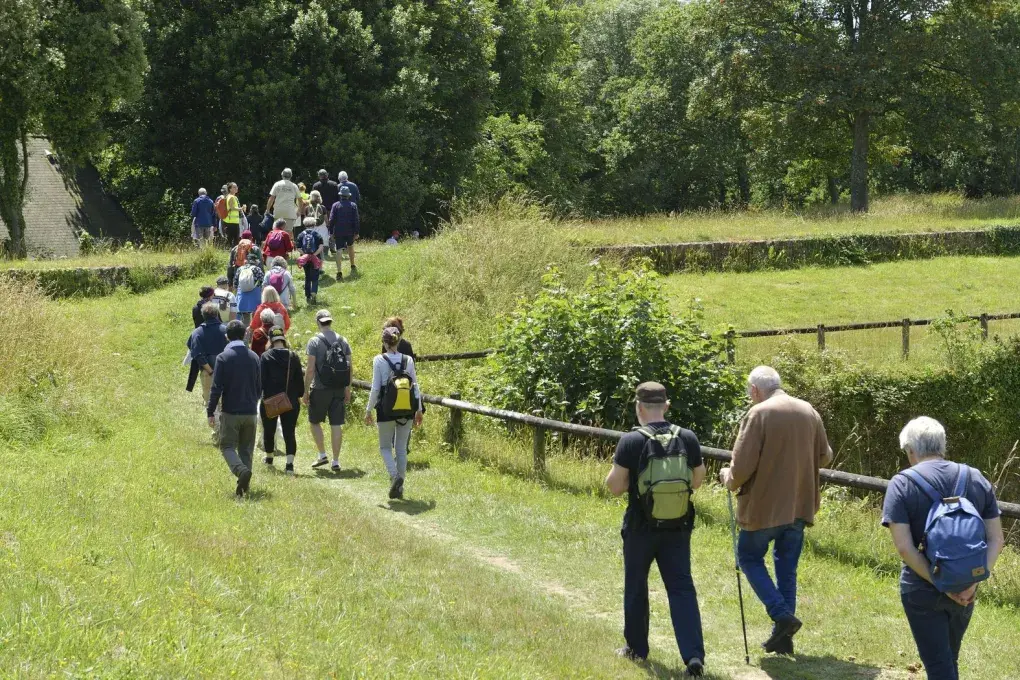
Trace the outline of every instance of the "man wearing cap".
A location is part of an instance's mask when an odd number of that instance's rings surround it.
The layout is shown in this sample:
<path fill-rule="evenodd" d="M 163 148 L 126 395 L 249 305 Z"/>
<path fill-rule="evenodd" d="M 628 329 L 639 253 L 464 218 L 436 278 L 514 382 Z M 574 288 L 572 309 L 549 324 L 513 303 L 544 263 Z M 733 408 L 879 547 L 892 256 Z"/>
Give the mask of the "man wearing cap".
<path fill-rule="evenodd" d="M 237 318 L 237 302 L 236 297 L 230 289 L 231 281 L 227 276 L 220 276 L 217 280 L 212 299 L 210 299 L 218 305 L 222 322 L 225 324 L 232 320 Z"/>
<path fill-rule="evenodd" d="M 343 280 L 341 266 L 342 258 L 341 251 L 346 248 L 350 262 L 352 277 L 356 272 L 354 243 L 359 238 L 360 226 L 360 215 L 357 203 L 352 200 L 352 193 L 349 187 L 340 186 L 340 198 L 331 210 L 328 225 L 335 242 L 337 271 L 336 277 L 338 281 Z"/>
<path fill-rule="evenodd" d="M 691 572 L 690 544 L 694 513 L 691 505 L 686 519 L 676 528 L 658 529 L 651 526 L 639 495 L 638 478 L 645 465 L 645 450 L 650 441 L 645 433 L 634 431 L 623 436 L 618 444 L 606 482 L 609 491 L 616 496 L 628 492 L 629 500 L 622 527 L 625 581 L 624 590 L 625 646 L 617 652 L 620 656 L 639 662 L 647 660 L 649 619 L 648 575 L 652 561 L 656 562 L 666 590 L 676 641 L 689 675 L 700 676 L 703 672 L 705 655 L 700 612 Z M 706 475 L 699 442 L 691 430 L 673 427 L 666 419 L 669 402 L 666 388 L 658 382 L 645 382 L 636 388 L 636 415 L 640 425 L 657 436 L 674 434 L 682 446 L 691 474 L 691 490 L 699 488 Z"/>
<path fill-rule="evenodd" d="M 732 464 L 720 470 L 720 482 L 731 491 L 737 492 L 737 522 L 741 528 L 737 546 L 739 566 L 774 623 L 771 635 L 762 645 L 766 652 L 793 654 L 793 637 L 801 627 L 801 621 L 796 617 L 797 569 L 803 544 L 805 527 L 812 524 L 820 505 L 820 468 L 828 464 L 832 454 L 821 417 L 809 403 L 792 397 L 783 391 L 779 374 L 772 367 L 760 366 L 751 371 L 748 380 L 748 393 L 753 405 L 743 420 L 733 450 Z M 774 583 L 767 570 L 764 557 L 772 543 L 776 579 Z"/>
<path fill-rule="evenodd" d="M 235 320 L 228 323 L 226 329 L 227 345 L 216 359 L 207 407 L 207 413 L 210 427 L 216 429 L 215 411 L 223 397 L 219 425 L 219 446 L 224 459 L 232 472 L 237 478 L 236 495 L 240 497 L 248 493 L 252 472 L 253 456 L 256 438 L 258 406 L 261 395 L 261 374 L 259 357 L 244 345 L 245 326 L 241 321 Z"/>
<path fill-rule="evenodd" d="M 342 427 L 345 423 L 346 407 L 351 401 L 350 379 L 354 376 L 349 369 L 352 365 L 352 351 L 346 339 L 336 333 L 332 327 L 333 320 L 330 312 L 324 309 L 317 312 L 315 316 L 319 331 L 309 342 L 307 348 L 308 361 L 305 373 L 305 390 L 303 402 L 307 407 L 311 432 L 318 451 L 318 457 L 313 467 L 317 468 L 327 464 L 329 460 L 325 451 L 325 442 L 322 423 L 328 419 L 331 432 L 332 460 L 332 472 L 340 472 L 339 457 L 343 435 Z M 346 361 L 348 372 L 345 385 L 334 384 L 328 358 L 331 348 L 338 345 Z"/>
<path fill-rule="evenodd" d="M 319 192 L 327 216 L 333 205 L 337 202 L 339 195 L 339 187 L 337 182 L 330 180 L 328 173 L 325 169 L 318 170 L 318 181 L 313 184 L 313 190 Z"/>

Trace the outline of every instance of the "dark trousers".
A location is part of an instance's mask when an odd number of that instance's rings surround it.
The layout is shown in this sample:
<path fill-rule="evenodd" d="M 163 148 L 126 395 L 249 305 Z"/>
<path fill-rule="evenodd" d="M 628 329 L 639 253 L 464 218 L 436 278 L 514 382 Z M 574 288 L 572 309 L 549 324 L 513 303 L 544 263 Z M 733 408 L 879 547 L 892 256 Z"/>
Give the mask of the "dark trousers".
<path fill-rule="evenodd" d="M 973 604 L 968 607 L 962 607 L 943 594 L 931 587 L 903 594 L 901 598 L 914 640 L 929 680 L 959 680 L 958 658 L 962 640 L 970 622 L 973 611 Z"/>
<path fill-rule="evenodd" d="M 278 420 L 281 424 L 287 455 L 291 456 L 296 455 L 297 448 L 296 435 L 296 427 L 301 407 L 296 403 L 294 409 L 275 418 L 268 418 L 265 413 L 264 405 L 260 404 L 260 414 L 262 422 L 264 438 L 264 446 L 267 456 L 272 456 L 275 451 L 275 438 Z"/>
<path fill-rule="evenodd" d="M 304 288 L 306 299 L 310 299 L 312 296 L 317 295 L 319 278 L 321 270 L 311 264 L 306 264 L 304 268 L 305 277 Z"/>
<path fill-rule="evenodd" d="M 773 621 L 785 616 L 792 616 L 796 614 L 797 570 L 803 546 L 805 521 L 797 520 L 791 524 L 754 531 L 740 531 L 737 548 L 740 567 L 758 598 L 765 605 L 767 613 Z M 773 556 L 776 578 L 775 584 L 767 571 L 764 559 L 770 544 L 773 544 Z"/>
<path fill-rule="evenodd" d="M 677 643 L 685 664 L 695 657 L 704 660 L 705 656 L 701 617 L 691 572 L 690 531 L 655 531 L 648 529 L 627 530 L 623 538 L 625 580 L 624 591 L 625 639 L 628 646 L 637 656 L 644 657 L 648 656 L 649 610 L 648 578 L 652 561 L 656 562 L 667 593 L 671 618 Z"/>

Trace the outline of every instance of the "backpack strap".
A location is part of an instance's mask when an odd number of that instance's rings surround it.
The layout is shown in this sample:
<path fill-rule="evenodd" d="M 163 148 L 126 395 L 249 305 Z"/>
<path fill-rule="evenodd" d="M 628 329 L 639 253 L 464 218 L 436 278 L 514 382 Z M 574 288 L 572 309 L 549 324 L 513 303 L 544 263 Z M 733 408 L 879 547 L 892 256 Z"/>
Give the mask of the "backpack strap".
<path fill-rule="evenodd" d="M 969 481 L 969 467 L 964 464 L 958 464 L 959 472 L 954 492 L 954 496 L 961 498 L 965 497 Z"/>
<path fill-rule="evenodd" d="M 944 497 L 918 472 L 912 468 L 900 473 L 912 481 L 931 499 L 933 503 L 940 503 Z"/>

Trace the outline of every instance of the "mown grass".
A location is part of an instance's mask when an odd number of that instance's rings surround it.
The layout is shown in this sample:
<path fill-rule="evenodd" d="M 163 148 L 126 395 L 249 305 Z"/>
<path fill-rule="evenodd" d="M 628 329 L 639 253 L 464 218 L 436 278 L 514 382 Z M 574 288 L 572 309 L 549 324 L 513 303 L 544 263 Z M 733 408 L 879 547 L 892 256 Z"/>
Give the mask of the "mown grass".
<path fill-rule="evenodd" d="M 101 436 L 82 431 L 76 422 L 58 422 L 33 440 L 0 449 L 7 477 L 0 499 L 1 667 L 19 676 L 158 677 L 497 677 L 518 678 L 678 676 L 679 661 L 668 623 L 664 594 L 653 573 L 652 667 L 646 671 L 619 660 L 622 570 L 618 529 L 623 502 L 606 498 L 599 485 L 607 463 L 552 447 L 548 478 L 532 475 L 528 448 L 485 420 L 469 418 L 461 460 L 440 441 L 446 414 L 433 408 L 414 443 L 406 503 L 385 501 L 387 481 L 371 428 L 351 424 L 342 457 L 347 473 L 338 478 L 309 469 L 314 453 L 302 418 L 297 479 L 257 469 L 252 500 L 236 503 L 229 474 L 209 439 L 198 397 L 184 392 L 183 344 L 191 325 L 189 312 L 199 279 L 148 294 L 72 302 L 39 302 L 57 328 L 77 328 L 88 319 L 88 341 L 80 344 L 96 374 L 75 397 L 99 407 L 108 428 Z M 701 518 L 694 540 L 694 572 L 705 622 L 709 668 L 717 678 L 906 678 L 918 661 L 896 593 L 895 556 L 869 505 L 830 495 L 801 568 L 803 629 L 796 662 L 763 657 L 757 646 L 767 633 L 766 616 L 745 592 L 754 667 L 745 669 L 724 494 L 711 488 L 698 495 Z M 510 260 L 463 272 L 472 294 L 447 302 L 459 279 L 440 270 L 488 239 L 478 236 L 478 244 L 455 248 L 442 241 L 366 251 L 360 278 L 322 288 L 320 305 L 333 309 L 340 330 L 353 341 L 359 373 L 364 377 L 385 314 L 402 312 L 418 352 L 451 349 L 488 339 L 495 316 L 521 293 L 509 288 L 545 266 L 539 260 Z M 1010 552 L 994 584 L 985 589 L 963 652 L 964 677 L 1011 678 L 1020 675 L 1018 660 L 1002 651 L 1020 645 L 1016 555 Z M 422 365 L 425 389 L 442 392 L 457 387 L 461 367 Z M 310 335 L 313 309 L 295 313 L 293 338 Z"/>
<path fill-rule="evenodd" d="M 907 233 L 975 229 L 1015 224 L 1020 217 L 1020 197 L 1010 197 L 973 200 L 955 194 L 899 195 L 876 198 L 865 215 L 851 213 L 846 205 L 815 207 L 803 210 L 765 210 L 702 212 L 632 218 L 616 218 L 590 222 L 575 222 L 564 226 L 564 236 L 585 244 L 641 244 L 768 239 L 785 237 L 882 233 Z"/>
<path fill-rule="evenodd" d="M 779 272 L 737 273 L 711 273 L 700 275 L 671 275 L 662 282 L 678 313 L 699 307 L 709 330 L 724 331 L 729 325 L 738 330 L 803 327 L 863 322 L 946 317 L 947 310 L 968 315 L 1020 312 L 1020 302 L 1008 283 L 1020 275 L 1020 258 L 949 257 L 931 261 L 908 261 L 847 268 L 813 268 Z M 901 361 L 901 332 L 900 328 L 832 333 L 826 335 L 826 346 L 869 362 L 917 367 L 943 360 L 937 334 L 928 327 L 916 327 L 911 330 L 911 354 L 908 362 Z M 768 357 L 784 345 L 818 346 L 815 335 L 737 340 L 737 361 Z M 990 323 L 990 334 L 1009 335 L 1020 331 L 1020 324 L 1012 320 Z"/>

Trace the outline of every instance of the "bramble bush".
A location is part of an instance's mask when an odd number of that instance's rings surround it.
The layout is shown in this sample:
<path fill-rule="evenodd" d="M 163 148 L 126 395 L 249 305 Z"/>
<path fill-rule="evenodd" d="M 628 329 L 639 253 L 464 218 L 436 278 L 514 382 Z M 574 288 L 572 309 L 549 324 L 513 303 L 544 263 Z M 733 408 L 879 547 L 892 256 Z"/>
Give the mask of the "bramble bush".
<path fill-rule="evenodd" d="M 645 263 L 630 272 L 597 264 L 581 289 L 569 290 L 556 269 L 545 275 L 542 289 L 534 299 L 522 301 L 500 330 L 497 346 L 500 350 L 489 362 L 491 398 L 503 407 L 570 422 L 620 429 L 635 425 L 634 386 L 646 380 L 657 380 L 667 386 L 672 403 L 671 421 L 694 430 L 703 439 L 710 442 L 722 429 L 727 417 L 742 400 L 742 380 L 724 360 L 724 343 L 701 330 L 695 314 L 682 319 L 672 314 L 657 282 L 658 276 Z"/>

